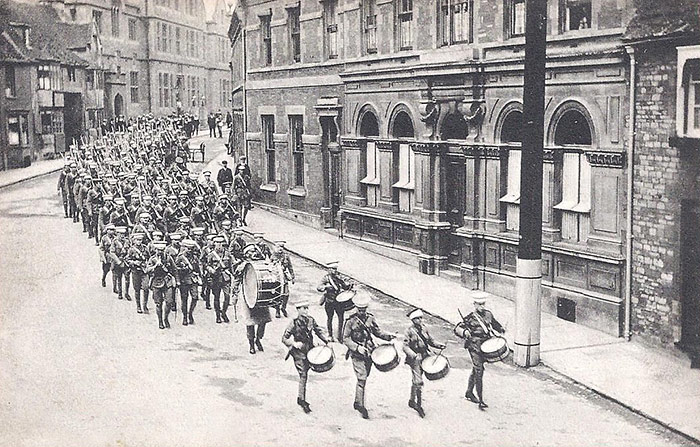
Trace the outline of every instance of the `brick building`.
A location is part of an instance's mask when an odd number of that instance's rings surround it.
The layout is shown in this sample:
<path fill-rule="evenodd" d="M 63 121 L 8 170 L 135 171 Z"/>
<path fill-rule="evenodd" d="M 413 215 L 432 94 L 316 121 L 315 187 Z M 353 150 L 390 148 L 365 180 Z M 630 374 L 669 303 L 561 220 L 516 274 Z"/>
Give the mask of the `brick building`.
<path fill-rule="evenodd" d="M 700 198 L 700 6 L 697 1 L 654 2 L 646 0 L 636 0 L 637 11 L 624 36 L 636 65 L 634 119 L 635 124 L 634 173 L 632 280 L 632 331 L 664 344 L 677 343 L 680 347 L 696 354 L 700 353 Z"/>
<path fill-rule="evenodd" d="M 0 78 L 3 82 L 3 92 L 0 96 L 0 148 L 2 153 L 0 169 L 4 169 L 26 165 L 37 159 L 64 151 L 69 143 L 82 134 L 85 117 L 85 105 L 90 102 L 84 87 L 87 74 L 92 72 L 88 61 L 72 52 L 74 48 L 89 46 L 89 26 L 74 27 L 61 23 L 54 10 L 45 6 L 2 1 L 0 6 Z"/>

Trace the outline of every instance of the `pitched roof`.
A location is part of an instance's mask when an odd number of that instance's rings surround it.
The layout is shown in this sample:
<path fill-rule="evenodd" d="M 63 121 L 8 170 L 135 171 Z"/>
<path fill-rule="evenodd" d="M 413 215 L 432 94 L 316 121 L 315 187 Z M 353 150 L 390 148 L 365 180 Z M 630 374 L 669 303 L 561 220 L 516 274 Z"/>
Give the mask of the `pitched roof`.
<path fill-rule="evenodd" d="M 82 25 L 68 25 L 62 22 L 56 12 L 51 6 L 17 2 L 12 0 L 0 0 L 0 33 L 5 33 L 5 41 L 8 37 L 27 59 L 38 61 L 53 61 L 68 65 L 87 65 L 86 61 L 81 58 L 71 51 L 72 48 L 81 48 L 85 46 L 82 42 L 90 37 L 89 31 Z M 16 25 L 25 25 L 30 28 L 29 47 L 26 46 L 23 37 L 17 33 Z M 13 52 L 17 53 L 16 47 Z"/>
<path fill-rule="evenodd" d="M 628 41 L 643 40 L 652 38 L 700 35 L 700 1 L 696 0 L 634 0 L 636 11 L 625 32 L 623 38 Z"/>

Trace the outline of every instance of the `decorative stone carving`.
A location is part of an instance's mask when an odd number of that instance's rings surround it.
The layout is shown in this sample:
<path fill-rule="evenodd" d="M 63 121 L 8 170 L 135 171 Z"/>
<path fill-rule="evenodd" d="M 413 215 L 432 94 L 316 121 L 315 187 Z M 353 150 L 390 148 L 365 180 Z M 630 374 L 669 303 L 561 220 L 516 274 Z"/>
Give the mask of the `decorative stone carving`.
<path fill-rule="evenodd" d="M 413 152 L 420 153 L 430 154 L 437 153 L 442 153 L 447 151 L 448 147 L 446 144 L 439 142 L 417 142 L 412 144 Z"/>
<path fill-rule="evenodd" d="M 589 163 L 593 166 L 615 168 L 622 168 L 624 165 L 625 157 L 625 153 L 621 152 L 596 152 L 587 151 L 585 154 Z"/>
<path fill-rule="evenodd" d="M 421 115 L 420 120 L 426 125 L 428 132 L 422 136 L 425 138 L 434 139 L 437 131 L 437 124 L 440 113 L 440 104 L 433 100 L 422 100 L 419 104 L 419 111 Z"/>
<path fill-rule="evenodd" d="M 481 133 L 482 127 L 486 112 L 486 107 L 483 101 L 472 101 L 467 111 L 466 108 L 467 103 L 463 102 L 461 103 L 457 103 L 457 108 L 464 118 L 468 125 L 468 129 L 467 134 L 473 136 L 473 141 L 478 142 L 483 140 Z"/>

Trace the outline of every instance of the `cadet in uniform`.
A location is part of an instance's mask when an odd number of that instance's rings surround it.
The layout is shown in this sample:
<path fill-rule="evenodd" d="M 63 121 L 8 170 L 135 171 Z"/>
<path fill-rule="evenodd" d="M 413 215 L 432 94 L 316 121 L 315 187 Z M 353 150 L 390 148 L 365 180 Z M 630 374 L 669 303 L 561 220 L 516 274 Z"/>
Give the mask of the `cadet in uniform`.
<path fill-rule="evenodd" d="M 367 293 L 356 294 L 353 300 L 358 311 L 348 319 L 344 327 L 343 336 L 343 343 L 348 347 L 348 353 L 352 360 L 354 370 L 357 380 L 354 407 L 365 420 L 369 418 L 368 412 L 365 406 L 365 392 L 366 382 L 371 370 L 372 363 L 371 358 L 371 352 L 376 346 L 373 340 L 372 335 L 387 341 L 393 340 L 397 336 L 380 329 L 373 315 L 366 310 L 371 299 Z"/>
<path fill-rule="evenodd" d="M 194 324 L 193 314 L 198 298 L 198 292 L 197 288 L 201 277 L 200 265 L 197 252 L 197 245 L 195 241 L 190 239 L 186 239 L 182 241 L 180 251 L 175 260 L 175 264 L 178 270 L 180 298 L 181 298 L 181 307 L 183 315 L 183 325 Z M 188 307 L 188 298 L 191 300 Z"/>
<path fill-rule="evenodd" d="M 137 308 L 137 313 L 141 314 L 145 310 L 147 310 L 147 304 L 149 291 L 147 281 L 147 277 L 144 272 L 148 259 L 148 255 L 146 251 L 146 247 L 143 245 L 144 233 L 135 233 L 131 236 L 133 242 L 127 253 L 127 263 L 130 269 L 134 289 Z M 141 304 L 141 294 L 143 291 L 143 310 Z"/>
<path fill-rule="evenodd" d="M 102 269 L 102 274 L 101 283 L 102 287 L 106 287 L 106 279 L 107 273 L 109 273 L 111 269 L 110 255 L 112 242 L 115 237 L 115 225 L 111 224 L 107 224 L 105 227 L 105 233 L 100 241 L 99 252 Z"/>
<path fill-rule="evenodd" d="M 210 277 L 210 287 L 214 297 L 214 307 L 217 323 L 226 322 L 228 324 L 229 320 L 226 313 L 230 302 L 231 262 L 230 256 L 226 251 L 224 245 L 225 242 L 223 236 L 217 236 L 213 239 L 214 245 L 214 249 L 209 252 L 206 263 L 208 272 Z M 220 300 L 222 292 L 224 296 L 223 308 Z"/>
<path fill-rule="evenodd" d="M 333 317 L 335 313 L 338 318 L 338 335 L 337 339 L 342 343 L 343 339 L 343 333 L 344 309 L 335 301 L 338 294 L 353 287 L 344 282 L 338 273 L 338 262 L 332 262 L 325 264 L 329 271 L 323 278 L 316 291 L 323 292 L 323 296 L 320 302 L 324 307 L 327 317 L 327 323 L 328 333 L 333 341 Z"/>
<path fill-rule="evenodd" d="M 486 298 L 486 293 L 476 293 L 473 299 L 475 310 L 464 317 L 462 322 L 457 326 L 464 329 L 465 341 L 464 347 L 469 351 L 473 366 L 469 379 L 468 387 L 464 397 L 471 401 L 479 404 L 479 408 L 483 410 L 489 406 L 484 402 L 483 389 L 484 358 L 481 348 L 481 344 L 492 336 L 493 331 L 503 334 L 505 330 L 502 326 L 495 318 L 491 312 L 485 308 Z M 478 397 L 474 395 L 474 390 L 475 386 Z"/>
<path fill-rule="evenodd" d="M 164 252 L 166 243 L 160 241 L 151 243 L 155 252 L 149 260 L 145 271 L 150 275 L 150 286 L 156 306 L 160 329 L 170 328 L 168 319 L 170 311 L 172 307 L 172 295 L 167 292 L 169 287 L 174 287 L 174 273 L 176 269 L 172 260 Z M 163 304 L 164 300 L 166 304 L 165 309 L 165 314 L 163 314 Z"/>
<path fill-rule="evenodd" d="M 128 247 L 126 241 L 126 227 L 121 226 L 115 228 L 117 236 L 112 242 L 110 252 L 111 267 L 113 282 L 113 290 L 117 295 L 119 300 L 123 299 L 123 277 L 126 267 L 126 256 Z M 127 300 L 130 300 L 130 296 L 126 295 Z"/>
<path fill-rule="evenodd" d="M 423 311 L 420 309 L 415 309 L 407 314 L 413 324 L 406 330 L 403 348 L 406 355 L 406 363 L 411 367 L 412 375 L 412 381 L 411 392 L 408 406 L 416 411 L 420 417 L 424 417 L 425 413 L 422 407 L 422 396 L 423 378 L 422 362 L 429 354 L 429 348 L 444 349 L 446 345 L 435 342 L 428 330 L 423 324 Z"/>
<path fill-rule="evenodd" d="M 282 342 L 290 349 L 289 353 L 292 357 L 299 376 L 299 382 L 297 404 L 302 407 L 303 411 L 307 413 L 311 412 L 310 406 L 306 399 L 306 387 L 308 376 L 308 372 L 310 367 L 307 357 L 308 352 L 314 347 L 313 338 L 314 333 L 324 344 L 328 344 L 329 342 L 324 332 L 318 325 L 313 317 L 309 315 L 309 302 L 304 299 L 295 303 L 298 314 L 298 316 L 290 322 L 283 335 Z"/>
<path fill-rule="evenodd" d="M 275 244 L 275 249 L 272 255 L 272 262 L 276 264 L 279 268 L 283 277 L 281 279 L 283 283 L 282 297 L 279 303 L 276 307 L 276 318 L 280 318 L 282 313 L 284 317 L 288 316 L 286 309 L 287 303 L 289 299 L 289 283 L 295 283 L 295 276 L 293 266 L 289 255 L 284 248 L 286 241 L 277 241 Z"/>

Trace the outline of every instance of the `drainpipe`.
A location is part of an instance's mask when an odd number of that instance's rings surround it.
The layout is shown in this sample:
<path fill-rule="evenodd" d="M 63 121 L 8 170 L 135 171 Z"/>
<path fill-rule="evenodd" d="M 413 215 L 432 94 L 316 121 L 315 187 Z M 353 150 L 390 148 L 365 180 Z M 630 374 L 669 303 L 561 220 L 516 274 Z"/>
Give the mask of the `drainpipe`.
<path fill-rule="evenodd" d="M 636 60 L 634 47 L 629 46 L 625 47 L 630 59 L 629 106 L 628 144 L 627 151 L 627 210 L 626 233 L 626 258 L 625 281 L 625 306 L 624 329 L 624 337 L 628 342 L 631 338 L 631 321 L 632 313 L 631 309 L 632 301 L 632 246 L 634 238 L 633 233 L 633 206 L 634 186 L 633 182 L 634 174 L 634 155 L 635 135 L 636 117 L 635 113 L 636 97 Z"/>
<path fill-rule="evenodd" d="M 246 35 L 245 22 L 240 26 L 244 26 L 241 33 L 242 45 L 242 53 L 243 83 L 242 87 L 243 99 L 243 138 L 244 152 L 248 160 L 250 160 L 248 153 L 247 137 L 248 125 L 247 89 L 247 68 Z"/>

